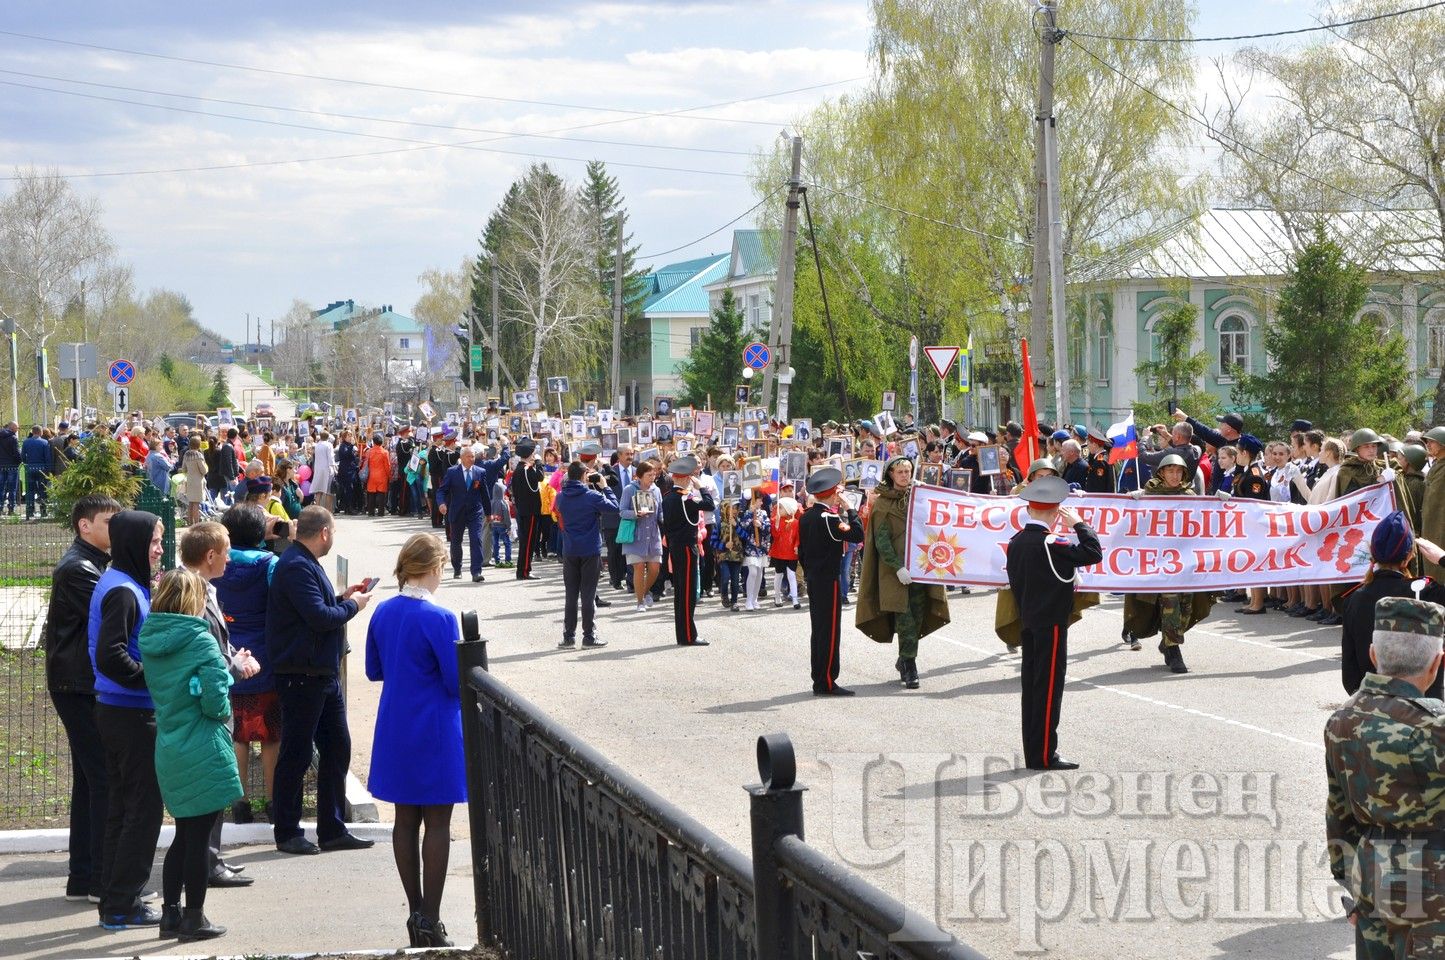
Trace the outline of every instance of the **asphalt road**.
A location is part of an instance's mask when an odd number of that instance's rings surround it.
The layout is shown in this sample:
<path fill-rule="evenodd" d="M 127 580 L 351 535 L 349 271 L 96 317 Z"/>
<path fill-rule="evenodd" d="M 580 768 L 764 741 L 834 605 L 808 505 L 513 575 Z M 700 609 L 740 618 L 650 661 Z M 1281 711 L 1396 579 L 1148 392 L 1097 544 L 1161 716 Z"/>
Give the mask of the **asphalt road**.
<path fill-rule="evenodd" d="M 1151 646 L 1134 653 L 1119 646 L 1122 602 L 1109 597 L 1072 630 L 1060 733 L 1062 754 L 1083 764 L 1078 773 L 1038 774 L 1019 769 L 1019 661 L 993 635 L 994 594 L 953 595 L 951 625 L 922 641 L 922 689 L 903 691 L 892 666 L 897 652 L 851 629 L 852 608 L 846 609 L 841 681 L 859 692 L 853 699 L 818 699 L 809 694 L 807 609 L 728 614 L 712 599 L 699 606 L 699 629 L 709 648 L 677 648 L 672 641 L 670 601 L 639 615 L 620 593 L 600 617 L 603 651 L 559 651 L 562 591 L 558 566 L 543 562 L 540 581 L 517 582 L 505 571 L 489 571 L 488 582 L 445 581 L 439 600 L 454 609 L 478 609 L 496 675 L 745 852 L 749 848 L 746 785 L 757 781 L 753 744 L 760 733 L 787 732 L 798 752 L 808 840 L 990 956 L 1043 952 L 1072 958 L 1260 956 L 1281 960 L 1351 955 L 1351 940 L 1323 866 L 1323 723 L 1340 700 L 1338 633 L 1275 614 L 1241 619 L 1224 605 L 1190 634 L 1184 650 L 1192 673 L 1172 676 Z M 352 579 L 389 576 L 398 546 L 426 525 L 403 519 L 340 518 L 336 550 L 349 558 Z M 358 776 L 365 777 L 376 686 L 353 680 L 349 697 Z M 366 615 L 352 629 L 359 650 Z"/>
<path fill-rule="evenodd" d="M 249 418 L 257 402 L 266 401 L 272 405 L 277 420 L 289 420 L 295 416 L 295 403 L 256 374 L 243 365 L 233 363 L 224 366 L 233 405 Z"/>

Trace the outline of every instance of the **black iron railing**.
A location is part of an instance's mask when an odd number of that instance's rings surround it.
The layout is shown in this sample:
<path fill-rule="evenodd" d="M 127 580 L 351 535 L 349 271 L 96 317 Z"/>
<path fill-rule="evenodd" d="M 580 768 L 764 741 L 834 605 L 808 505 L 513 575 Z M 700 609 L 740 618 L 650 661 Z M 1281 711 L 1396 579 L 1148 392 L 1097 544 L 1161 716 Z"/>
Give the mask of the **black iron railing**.
<path fill-rule="evenodd" d="M 519 960 L 805 960 L 832 958 L 976 960 L 981 956 L 803 842 L 802 788 L 796 784 L 791 742 L 781 733 L 759 739 L 760 786 L 750 788 L 753 861 L 623 770 L 487 672 L 486 643 L 477 639 L 476 614 L 464 615 L 459 657 L 478 939 Z"/>

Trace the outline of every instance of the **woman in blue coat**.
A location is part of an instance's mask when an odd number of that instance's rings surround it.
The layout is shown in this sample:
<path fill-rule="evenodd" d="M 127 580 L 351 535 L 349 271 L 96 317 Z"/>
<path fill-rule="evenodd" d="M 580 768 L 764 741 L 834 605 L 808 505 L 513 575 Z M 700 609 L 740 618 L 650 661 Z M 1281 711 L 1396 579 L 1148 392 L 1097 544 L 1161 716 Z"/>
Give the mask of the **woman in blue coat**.
<path fill-rule="evenodd" d="M 409 905 L 408 930 L 412 947 L 451 947 L 439 914 L 448 861 L 453 804 L 467 801 L 456 649 L 460 631 L 457 616 L 433 600 L 447 557 L 446 548 L 437 536 L 424 533 L 411 536 L 399 554 L 395 571 L 402 595 L 380 603 L 369 624 L 366 648 L 366 677 L 383 683 L 376 723 L 368 787 L 373 796 L 396 805 L 393 835 L 394 856 Z"/>

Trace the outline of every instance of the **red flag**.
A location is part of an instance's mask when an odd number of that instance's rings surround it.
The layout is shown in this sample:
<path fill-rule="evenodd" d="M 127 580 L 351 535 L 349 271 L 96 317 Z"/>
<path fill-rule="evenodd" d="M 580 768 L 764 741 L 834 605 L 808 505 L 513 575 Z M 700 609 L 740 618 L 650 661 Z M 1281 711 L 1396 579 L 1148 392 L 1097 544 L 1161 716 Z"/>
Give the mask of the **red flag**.
<path fill-rule="evenodd" d="M 1027 338 L 1022 338 L 1021 344 L 1022 388 L 1021 417 L 1022 439 L 1015 457 L 1021 469 L 1026 473 L 1034 461 L 1040 457 L 1038 424 Z"/>

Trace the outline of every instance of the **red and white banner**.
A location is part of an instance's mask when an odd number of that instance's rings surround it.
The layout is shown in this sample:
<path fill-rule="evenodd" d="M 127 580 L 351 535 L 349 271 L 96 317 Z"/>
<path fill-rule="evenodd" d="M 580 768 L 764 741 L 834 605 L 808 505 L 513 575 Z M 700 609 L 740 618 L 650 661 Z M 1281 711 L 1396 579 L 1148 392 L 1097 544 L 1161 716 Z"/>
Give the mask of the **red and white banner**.
<path fill-rule="evenodd" d="M 1123 592 L 1195 591 L 1360 581 L 1369 567 L 1369 540 L 1377 522 L 1396 508 L 1393 486 L 1379 483 L 1323 505 L 1311 506 L 1241 499 L 1219 500 L 1212 497 L 1133 497 L 1116 494 L 1081 494 L 1065 502 L 1099 535 L 1104 555 L 1102 563 L 1080 570 L 1079 588 L 1092 591 Z M 909 572 L 919 582 L 1007 586 L 1005 566 L 1008 541 L 1028 520 L 1025 504 L 1015 497 L 987 496 L 919 484 L 912 491 L 907 532 Z M 1073 537 L 1062 525 L 1054 532 Z"/>

